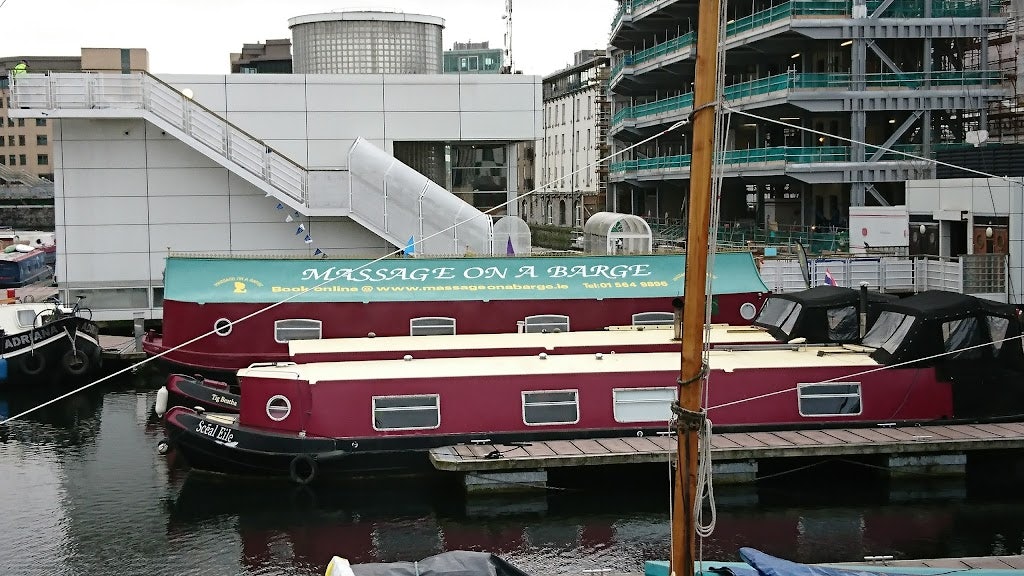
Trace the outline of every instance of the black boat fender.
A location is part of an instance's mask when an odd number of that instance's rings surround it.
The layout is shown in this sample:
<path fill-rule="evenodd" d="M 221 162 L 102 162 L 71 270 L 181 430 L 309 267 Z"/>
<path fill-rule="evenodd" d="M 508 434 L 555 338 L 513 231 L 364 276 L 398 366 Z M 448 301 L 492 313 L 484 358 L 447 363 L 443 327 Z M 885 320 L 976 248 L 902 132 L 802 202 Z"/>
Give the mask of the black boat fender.
<path fill-rule="evenodd" d="M 32 350 L 27 353 L 23 354 L 19 362 L 20 371 L 26 375 L 31 376 L 39 375 L 45 371 L 47 362 L 45 355 L 40 351 Z"/>
<path fill-rule="evenodd" d="M 69 374 L 77 376 L 84 374 L 89 370 L 91 363 L 90 356 L 81 350 L 67 350 L 61 359 L 61 364 L 65 371 Z"/>
<path fill-rule="evenodd" d="M 308 484 L 316 478 L 318 471 L 318 464 L 316 460 L 308 454 L 298 454 L 291 460 L 289 471 L 291 480 L 296 483 L 302 485 Z"/>

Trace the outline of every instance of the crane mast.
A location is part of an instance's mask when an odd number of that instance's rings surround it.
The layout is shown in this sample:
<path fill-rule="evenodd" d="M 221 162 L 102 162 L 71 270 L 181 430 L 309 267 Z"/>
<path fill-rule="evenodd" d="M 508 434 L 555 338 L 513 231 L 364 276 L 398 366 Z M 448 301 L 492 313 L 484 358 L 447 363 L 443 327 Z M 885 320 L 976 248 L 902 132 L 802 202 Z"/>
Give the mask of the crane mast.
<path fill-rule="evenodd" d="M 504 55 L 505 61 L 502 69 L 502 73 L 510 74 L 514 72 L 512 58 L 512 0 L 505 0 L 505 11 L 503 17 L 506 28 L 504 39 Z"/>

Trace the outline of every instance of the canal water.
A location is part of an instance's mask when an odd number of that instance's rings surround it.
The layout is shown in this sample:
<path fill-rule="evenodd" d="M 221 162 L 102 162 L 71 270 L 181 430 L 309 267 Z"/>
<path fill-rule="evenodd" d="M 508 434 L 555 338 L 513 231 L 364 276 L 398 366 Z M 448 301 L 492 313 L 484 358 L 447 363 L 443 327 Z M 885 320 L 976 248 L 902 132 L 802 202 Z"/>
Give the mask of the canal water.
<path fill-rule="evenodd" d="M 163 432 L 150 411 L 163 374 L 152 372 L 118 380 L 102 390 L 83 392 L 0 428 L 0 573 L 7 575 L 320 575 L 333 554 L 358 562 L 416 560 L 447 550 L 464 549 L 495 552 L 531 574 L 550 576 L 600 569 L 640 572 L 644 561 L 669 557 L 668 470 L 663 465 L 619 475 L 587 475 L 574 488 L 529 495 L 467 497 L 452 486 L 409 479 L 303 488 L 282 484 L 218 481 L 191 473 L 155 451 Z M 800 562 L 855 561 L 868 554 L 912 558 L 1020 553 L 1024 534 L 1024 497 L 1018 491 L 971 485 L 959 480 L 890 483 L 857 471 L 852 464 L 835 463 L 831 468 L 778 477 L 759 486 L 716 490 L 718 517 L 716 533 L 702 544 L 706 559 L 736 560 L 739 547 L 750 546 Z M 11 416 L 50 397 L 45 389 L 35 394 L 0 392 L 0 412 Z"/>

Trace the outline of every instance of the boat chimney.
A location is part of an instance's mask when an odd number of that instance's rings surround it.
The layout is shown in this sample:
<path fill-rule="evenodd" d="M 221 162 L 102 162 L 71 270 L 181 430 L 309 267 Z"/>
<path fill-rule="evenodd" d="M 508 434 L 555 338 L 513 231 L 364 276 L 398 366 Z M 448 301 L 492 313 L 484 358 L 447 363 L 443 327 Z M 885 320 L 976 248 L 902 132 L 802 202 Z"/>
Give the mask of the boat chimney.
<path fill-rule="evenodd" d="M 867 328 L 868 298 L 868 282 L 863 281 L 860 283 L 859 314 L 859 335 L 862 340 L 866 334 Z"/>
<path fill-rule="evenodd" d="M 683 305 L 683 298 L 677 297 L 672 300 L 673 312 L 674 315 L 673 320 L 673 325 L 674 333 L 673 340 L 677 341 L 681 341 L 681 329 Z"/>

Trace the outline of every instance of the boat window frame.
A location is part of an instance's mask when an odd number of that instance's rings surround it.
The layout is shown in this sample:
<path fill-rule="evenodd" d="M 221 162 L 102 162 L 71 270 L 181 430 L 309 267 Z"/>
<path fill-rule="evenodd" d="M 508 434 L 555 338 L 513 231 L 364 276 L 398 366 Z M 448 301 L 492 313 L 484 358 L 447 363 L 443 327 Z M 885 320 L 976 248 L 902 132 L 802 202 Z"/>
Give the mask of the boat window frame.
<path fill-rule="evenodd" d="M 810 418 L 855 417 L 862 415 L 864 407 L 863 396 L 863 388 L 861 382 L 857 381 L 838 381 L 830 382 L 798 383 L 797 388 L 797 395 L 798 411 L 801 417 Z M 843 413 L 836 413 L 832 412 L 824 413 L 813 413 L 805 412 L 802 400 L 806 398 L 811 399 L 825 399 L 842 398 L 844 397 L 853 397 L 857 398 L 858 408 L 856 412 Z M 856 389 L 856 394 L 849 393 L 821 393 L 805 396 L 805 390 L 810 388 L 821 387 L 837 386 L 839 385 L 854 386 Z"/>
<path fill-rule="evenodd" d="M 399 431 L 427 430 L 438 429 L 441 424 L 440 394 L 434 393 L 432 394 L 396 394 L 376 396 L 371 396 L 371 424 L 374 431 L 386 432 Z M 430 426 L 400 427 L 382 427 L 378 426 L 377 415 L 377 404 L 378 400 L 395 398 L 432 398 L 434 403 L 432 408 L 436 416 L 436 424 Z M 381 408 L 381 410 L 392 412 L 432 409 L 425 405 L 423 406 L 409 406 Z"/>
<path fill-rule="evenodd" d="M 410 318 L 410 336 L 448 335 L 456 335 L 457 320 L 453 317 L 429 316 L 425 317 Z M 418 329 L 424 328 L 431 329 L 448 329 L 451 331 L 438 332 L 416 333 Z M 436 321 L 432 324 L 423 321 Z M 444 322 L 436 322 L 438 321 L 446 321 Z"/>
<path fill-rule="evenodd" d="M 556 314 L 540 314 L 524 317 L 523 332 L 528 333 L 545 333 L 558 331 L 561 332 L 570 332 L 570 319 L 568 315 Z M 540 329 L 531 330 L 531 326 Z"/>
<path fill-rule="evenodd" d="M 222 317 L 213 322 L 213 329 L 215 334 L 222 337 L 228 336 L 232 333 L 234 325 L 230 319 Z M 221 324 L 226 322 L 226 326 Z"/>
<path fill-rule="evenodd" d="M 293 340 L 318 340 L 323 338 L 322 321 L 313 319 L 303 318 L 289 318 L 285 319 L 274 320 L 274 338 L 276 343 L 286 344 Z M 280 337 L 281 330 L 294 330 L 311 329 L 315 326 L 317 333 L 317 338 L 295 338 L 283 340 Z M 305 322 L 309 323 L 307 327 L 281 327 L 281 324 L 287 322 Z"/>
<path fill-rule="evenodd" d="M 20 309 L 16 311 L 16 320 L 20 328 L 31 328 L 36 327 L 36 319 L 42 317 L 40 313 L 32 309 Z M 31 315 L 31 317 L 27 323 L 23 322 L 22 315 L 27 316 Z M 38 324 L 41 325 L 45 323 L 45 321 Z"/>
<path fill-rule="evenodd" d="M 754 303 L 750 302 L 745 302 L 739 306 L 739 313 L 741 317 L 745 320 L 749 321 L 753 321 L 757 316 L 758 312 L 758 308 Z"/>
<path fill-rule="evenodd" d="M 672 312 L 656 311 L 649 311 L 631 314 L 631 325 L 635 327 L 638 326 L 670 326 L 674 324 L 676 315 Z M 657 320 L 652 319 L 657 318 Z"/>
<path fill-rule="evenodd" d="M 580 404 L 580 397 L 578 389 L 559 389 L 551 390 L 544 389 L 540 390 L 521 390 L 521 413 L 523 424 L 527 426 L 546 426 L 573 425 L 579 423 L 581 415 Z M 575 419 L 570 421 L 557 421 L 531 422 L 527 420 L 527 406 L 567 406 L 571 403 L 564 401 L 528 403 L 528 396 L 535 394 L 554 394 L 557 393 L 573 393 L 573 401 L 571 405 L 575 408 Z"/>
<path fill-rule="evenodd" d="M 285 396 L 281 394 L 277 394 L 268 399 L 265 406 L 265 411 L 268 418 L 275 422 L 282 422 L 290 416 L 292 408 L 291 401 Z M 285 411 L 283 416 L 279 417 L 275 417 L 271 412 L 271 404 L 277 400 L 283 400 Z"/>
<path fill-rule="evenodd" d="M 671 404 L 678 400 L 678 387 L 672 386 L 666 386 L 662 387 L 644 387 L 612 388 L 613 412 L 613 417 L 616 423 L 625 423 L 668 422 L 671 418 Z M 663 401 L 654 399 L 620 400 L 619 394 L 627 394 L 631 392 L 646 392 L 648 391 L 669 391 L 672 397 L 667 401 L 666 410 L 666 414 L 664 418 L 647 419 L 624 419 L 620 417 L 619 410 L 620 405 L 629 405 L 652 404 Z"/>

